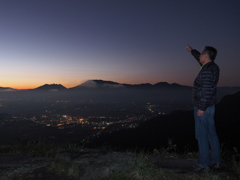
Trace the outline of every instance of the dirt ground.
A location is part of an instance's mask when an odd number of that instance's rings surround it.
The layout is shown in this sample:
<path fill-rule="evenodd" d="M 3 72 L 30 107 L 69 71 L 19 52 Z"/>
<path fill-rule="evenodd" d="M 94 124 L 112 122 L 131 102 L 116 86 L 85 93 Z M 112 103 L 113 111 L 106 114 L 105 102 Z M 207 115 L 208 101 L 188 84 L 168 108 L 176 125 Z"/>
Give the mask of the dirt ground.
<path fill-rule="evenodd" d="M 69 178 L 63 177 L 59 175 L 51 173 L 46 171 L 47 166 L 48 167 L 52 160 L 47 158 L 41 157 L 33 157 L 29 155 L 24 155 L 0 154 L 0 180 L 49 180 L 70 180 L 74 178 Z M 151 156 L 150 161 L 158 167 L 167 171 L 172 172 L 178 174 L 192 173 L 191 166 L 196 163 L 196 159 L 181 159 L 166 157 L 166 158 L 158 156 Z"/>
<path fill-rule="evenodd" d="M 153 156 L 152 158 L 151 156 L 151 160 L 157 167 L 174 171 L 181 173 L 187 173 L 191 171 L 192 169 L 192 165 L 196 164 L 197 162 L 197 160 L 195 159 L 180 159 L 168 157 Z"/>

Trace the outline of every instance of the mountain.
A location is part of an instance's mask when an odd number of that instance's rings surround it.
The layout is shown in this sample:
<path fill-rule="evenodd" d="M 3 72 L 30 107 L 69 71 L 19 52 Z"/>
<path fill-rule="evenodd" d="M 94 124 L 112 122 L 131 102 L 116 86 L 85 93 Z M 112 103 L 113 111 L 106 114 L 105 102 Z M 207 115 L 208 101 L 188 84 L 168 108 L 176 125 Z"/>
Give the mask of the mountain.
<path fill-rule="evenodd" d="M 192 88 L 188 86 L 183 86 L 176 83 L 170 84 L 166 82 L 160 82 L 153 85 L 149 83 L 135 84 L 123 84 L 111 81 L 99 80 L 89 80 L 75 87 L 69 89 L 75 89 L 75 90 L 79 89 L 88 88 L 123 88 L 140 89 L 145 89 L 162 88 L 182 88 L 180 87 L 188 88 Z"/>
<path fill-rule="evenodd" d="M 41 90 L 54 91 L 67 90 L 65 89 L 74 90 L 99 89 L 97 90 L 102 89 L 100 90 L 107 89 L 150 89 L 164 89 L 162 90 L 171 89 L 175 89 L 173 90 L 179 89 L 183 89 L 187 90 L 187 88 L 191 94 L 192 87 L 190 86 L 182 85 L 175 83 L 170 84 L 166 82 L 159 82 L 155 84 L 146 83 L 136 84 L 131 84 L 119 83 L 112 81 L 100 80 L 96 80 L 92 79 L 94 80 L 89 80 L 77 86 L 69 88 L 67 88 L 60 84 L 46 84 L 31 90 Z M 234 92 L 240 91 L 240 87 L 218 87 L 218 94 L 219 94 L 221 98 L 226 95 L 229 94 L 236 93 Z M 18 90 L 8 87 L 0 87 L 0 91 L 13 91 Z"/>
<path fill-rule="evenodd" d="M 164 145 L 165 147 L 172 146 L 176 146 L 179 151 L 185 151 L 188 149 L 193 150 L 197 150 L 197 143 L 195 139 L 194 130 L 194 122 L 193 111 L 177 111 L 167 115 L 162 115 L 146 121 L 140 124 L 137 128 L 121 130 L 110 134 L 105 134 L 98 138 L 94 140 L 88 146 L 93 147 L 104 145 L 120 149 L 136 149 L 140 148 L 149 149 L 160 148 Z M 225 96 L 216 106 L 216 110 L 215 119 L 216 127 L 220 140 L 222 144 L 231 148 L 233 147 L 240 148 L 239 137 L 240 133 L 239 129 L 240 125 L 240 115 L 239 111 L 240 107 L 240 91 L 234 94 Z"/>
<path fill-rule="evenodd" d="M 180 106 L 186 109 L 187 106 L 191 106 L 191 97 L 192 87 L 188 86 L 182 85 L 175 83 L 170 84 L 166 82 L 161 82 L 154 84 L 147 83 L 137 84 L 123 84 L 112 81 L 98 80 L 89 80 L 75 87 L 67 88 L 60 84 L 46 84 L 35 89 L 27 90 L 17 90 L 12 92 L 8 92 L 0 93 L 0 98 L 13 99 L 13 98 L 33 100 L 37 98 L 38 99 L 54 98 L 54 100 L 61 99 L 68 100 L 76 102 L 85 102 L 90 100 L 96 102 L 128 102 L 139 102 L 144 103 L 148 102 L 166 104 L 173 109 Z M 219 87 L 217 93 L 218 102 L 224 96 L 230 94 L 240 91 L 240 87 Z M 62 92 L 60 93 L 53 93 L 55 92 Z"/>
<path fill-rule="evenodd" d="M 0 91 L 15 91 L 17 90 L 9 87 L 0 87 Z"/>
<path fill-rule="evenodd" d="M 67 90 L 67 88 L 60 84 L 46 84 L 44 85 L 39 87 L 33 90 L 48 91 L 60 91 Z"/>
<path fill-rule="evenodd" d="M 75 87 L 69 89 L 77 90 L 79 89 L 94 88 L 112 88 L 125 87 L 121 84 L 116 82 L 111 81 L 97 80 L 89 80 Z"/>
<path fill-rule="evenodd" d="M 156 87 L 161 88 L 188 88 L 188 89 L 193 87 L 182 85 L 175 83 L 170 84 L 166 82 L 160 82 L 153 85 Z"/>
<path fill-rule="evenodd" d="M 130 99 L 135 100 L 136 98 L 140 100 L 140 99 L 144 98 L 144 100 L 149 97 L 149 101 L 153 100 L 157 97 L 163 101 L 167 101 L 165 100 L 171 98 L 175 101 L 186 101 L 191 102 L 191 95 L 192 87 L 175 83 L 170 84 L 166 82 L 159 82 L 155 84 L 146 83 L 138 84 L 123 84 L 112 81 L 98 80 L 89 80 L 77 86 L 68 89 L 69 91 L 69 93 L 78 95 L 83 93 L 85 98 L 100 99 L 104 100 L 105 98 L 109 100 L 116 99 L 121 99 L 125 97 L 129 97 Z M 240 91 L 240 87 L 218 87 L 217 94 L 218 101 L 226 95 L 234 93 Z M 62 91 L 67 89 L 63 86 L 59 84 L 46 84 L 33 90 L 57 91 Z M 75 93 L 72 91 L 76 91 Z"/>

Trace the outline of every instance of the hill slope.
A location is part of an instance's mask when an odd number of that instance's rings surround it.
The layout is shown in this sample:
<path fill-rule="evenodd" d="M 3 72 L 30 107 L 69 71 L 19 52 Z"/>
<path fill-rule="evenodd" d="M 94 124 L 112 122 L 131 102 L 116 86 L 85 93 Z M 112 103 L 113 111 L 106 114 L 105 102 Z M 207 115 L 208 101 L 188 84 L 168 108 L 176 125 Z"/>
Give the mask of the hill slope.
<path fill-rule="evenodd" d="M 147 149 L 160 148 L 164 145 L 167 147 L 169 144 L 176 145 L 179 150 L 182 151 L 186 148 L 190 148 L 192 150 L 197 150 L 197 146 L 194 133 L 194 124 L 193 111 L 180 111 L 167 115 L 163 115 L 144 122 L 138 127 L 134 129 L 129 129 L 123 130 L 110 134 L 106 134 L 95 140 L 93 142 L 90 146 L 95 146 L 108 145 L 108 146 L 126 149 L 127 148 L 143 148 Z M 240 144 L 238 138 L 240 134 L 239 130 L 240 124 L 240 115 L 239 111 L 240 107 L 240 92 L 227 96 L 222 99 L 219 104 L 216 105 L 216 118 L 215 118 L 217 130 L 221 143 L 226 143 L 230 146 L 232 146 L 240 148 Z"/>

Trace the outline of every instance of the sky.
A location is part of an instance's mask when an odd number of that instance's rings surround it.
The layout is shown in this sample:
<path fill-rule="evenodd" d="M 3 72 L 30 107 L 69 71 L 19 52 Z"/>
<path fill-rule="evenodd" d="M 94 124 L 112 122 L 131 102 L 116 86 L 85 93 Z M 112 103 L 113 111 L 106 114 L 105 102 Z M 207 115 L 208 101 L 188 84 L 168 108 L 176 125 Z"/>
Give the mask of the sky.
<path fill-rule="evenodd" d="M 185 48 L 187 43 L 193 48 L 201 51 L 205 45 L 213 46 L 219 51 L 215 62 L 220 66 L 220 78 L 218 86 L 240 86 L 240 22 L 240 0 L 234 0 L 116 0 L 0 0 L 0 87 L 9 87 L 17 89 L 29 89 L 38 87 L 45 84 L 61 84 L 68 88 L 76 86 L 88 80 L 97 79 L 112 81 L 120 83 L 134 84 L 166 82 L 192 86 L 194 80 L 200 70 L 200 66 Z"/>

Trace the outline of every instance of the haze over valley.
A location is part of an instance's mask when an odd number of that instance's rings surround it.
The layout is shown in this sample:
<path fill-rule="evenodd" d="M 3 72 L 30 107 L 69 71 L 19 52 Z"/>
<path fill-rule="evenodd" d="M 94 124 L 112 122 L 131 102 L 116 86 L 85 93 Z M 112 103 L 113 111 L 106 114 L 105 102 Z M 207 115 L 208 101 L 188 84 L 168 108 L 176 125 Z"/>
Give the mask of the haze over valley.
<path fill-rule="evenodd" d="M 37 140 L 42 139 L 59 142 L 69 142 L 88 143 L 93 139 L 107 133 L 107 134 L 126 129 L 134 129 L 139 127 L 142 123 L 158 117 L 181 111 L 192 111 L 191 92 L 192 88 L 188 86 L 183 86 L 175 83 L 171 84 L 164 82 L 160 82 L 156 84 L 137 84 L 133 85 L 129 84 L 121 84 L 113 81 L 95 80 L 90 80 L 80 85 L 72 88 L 67 88 L 59 84 L 46 84 L 35 89 L 23 90 L 16 90 L 9 88 L 1 88 L 0 95 L 0 127 L 2 136 L 7 137 L 1 140 L 1 143 L 17 143 L 33 139 Z M 240 91 L 240 87 L 218 87 L 218 102 L 225 96 Z"/>

